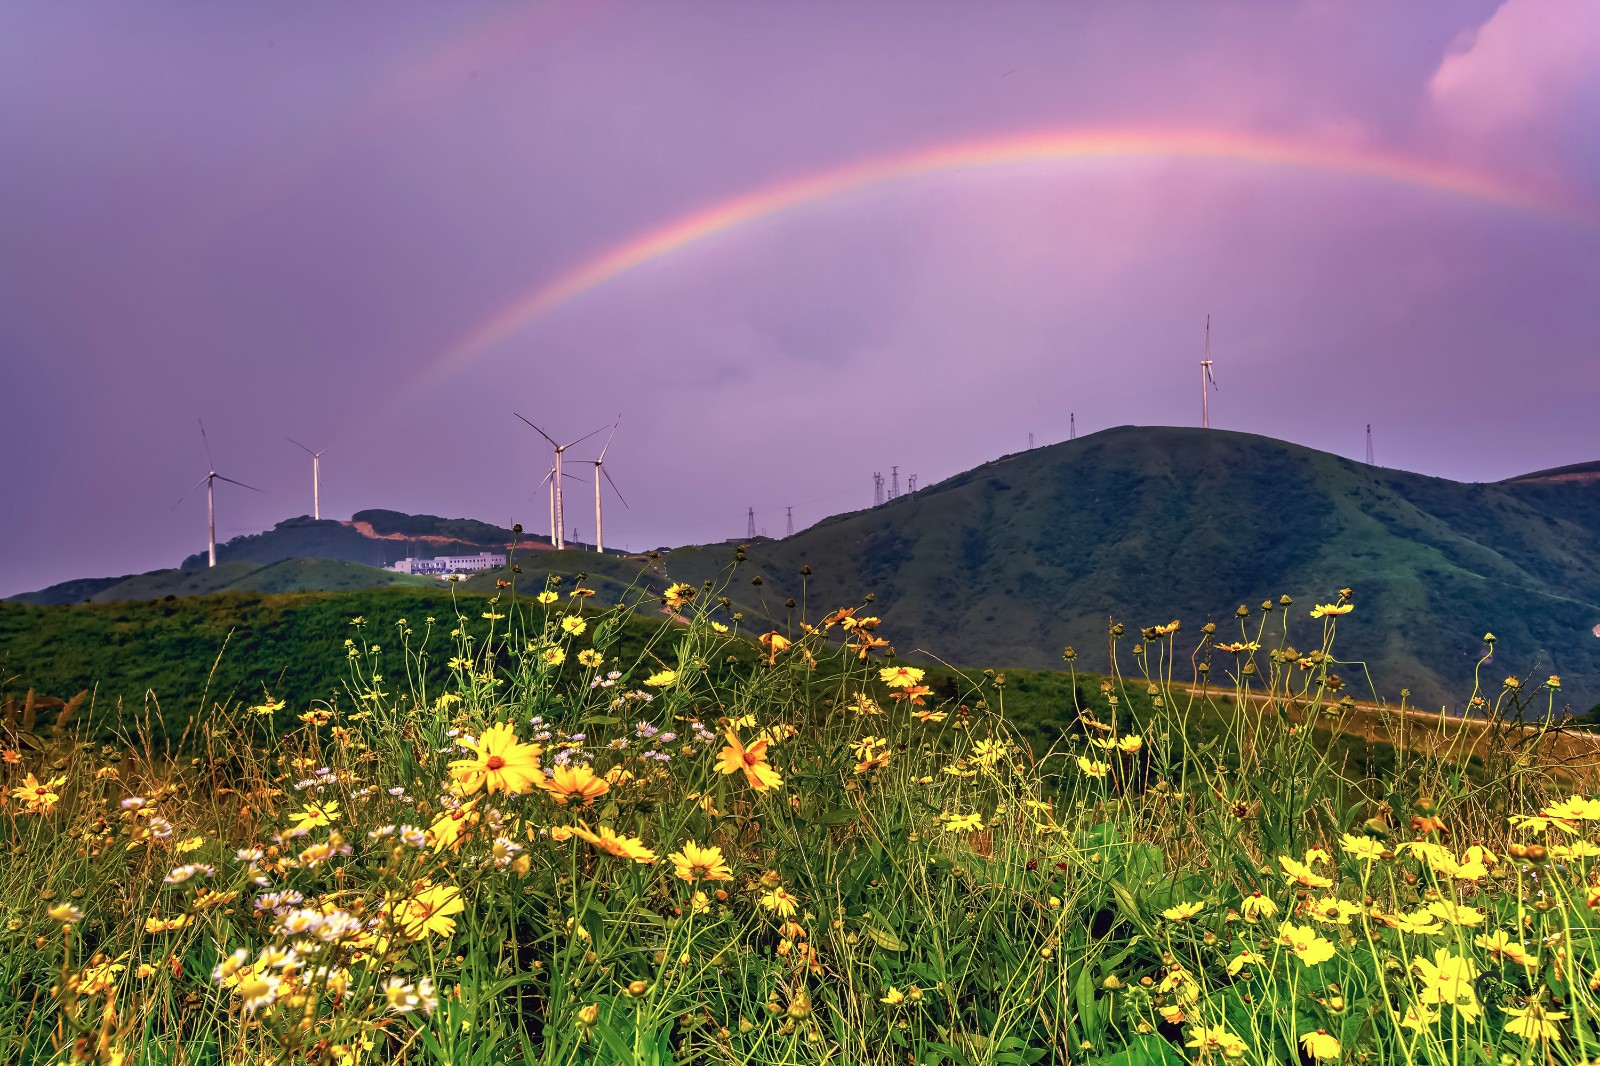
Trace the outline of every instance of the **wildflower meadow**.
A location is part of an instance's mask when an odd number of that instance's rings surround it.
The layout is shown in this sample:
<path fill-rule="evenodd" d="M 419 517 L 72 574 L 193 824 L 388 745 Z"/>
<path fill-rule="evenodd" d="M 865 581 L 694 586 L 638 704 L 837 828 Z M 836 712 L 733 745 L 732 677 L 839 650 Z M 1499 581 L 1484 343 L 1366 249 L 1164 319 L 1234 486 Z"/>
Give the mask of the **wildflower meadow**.
<path fill-rule="evenodd" d="M 1580 1063 L 1600 1058 L 1600 819 L 1586 738 L 1557 717 L 1560 680 L 1480 675 L 1471 719 L 1434 718 L 1352 697 L 1363 667 L 1338 660 L 1336 630 L 1360 624 L 1359 598 L 1348 588 L 1313 606 L 1272 599 L 1218 623 L 1107 624 L 1106 674 L 1082 677 L 1103 704 L 1059 707 L 1060 739 L 1041 750 L 1008 722 L 1004 671 L 964 671 L 955 697 L 935 692 L 863 603 L 751 631 L 716 585 L 675 585 L 623 607 L 596 608 L 582 586 L 555 580 L 529 597 L 510 589 L 441 617 L 350 619 L 347 699 L 287 709 L 272 697 L 215 706 L 182 743 L 158 744 L 137 727 L 98 738 L 64 712 L 49 723 L 11 713 L 1 728 L 0 1062 L 129 1064 L 869 1064 Z M 1330 736 L 1355 729 L 1389 752 L 1378 771 L 1331 753 Z M 620 655 L 618 635 L 635 610 L 665 617 L 641 648 Z"/>

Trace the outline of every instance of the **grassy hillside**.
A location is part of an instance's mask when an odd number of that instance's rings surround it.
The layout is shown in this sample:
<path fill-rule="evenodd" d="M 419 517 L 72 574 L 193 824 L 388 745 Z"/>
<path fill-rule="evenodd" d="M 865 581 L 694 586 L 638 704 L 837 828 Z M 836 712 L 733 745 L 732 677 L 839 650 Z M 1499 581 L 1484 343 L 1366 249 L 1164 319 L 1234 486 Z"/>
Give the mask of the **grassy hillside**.
<path fill-rule="evenodd" d="M 741 586 L 741 599 L 781 617 L 785 598 L 802 596 L 801 566 L 812 567 L 807 591 L 813 603 L 852 602 L 870 591 L 903 653 L 917 648 L 962 664 L 1052 666 L 1063 644 L 1077 645 L 1092 668 L 1103 668 L 1108 616 L 1138 628 L 1179 617 L 1192 626 L 1214 619 L 1230 631 L 1240 602 L 1254 606 L 1287 593 L 1296 600 L 1292 625 L 1312 640 L 1306 609 L 1353 585 L 1360 622 L 1341 643 L 1349 659 L 1367 662 L 1383 696 L 1407 687 L 1425 704 L 1451 704 L 1468 692 L 1485 630 L 1499 635 L 1497 673 L 1560 673 L 1574 706 L 1588 707 L 1600 697 L 1600 533 L 1594 486 L 1574 480 L 1472 485 L 1373 467 L 1265 437 L 1219 431 L 1126 427 L 998 460 L 881 507 L 837 517 L 783 541 L 759 540 L 748 547 L 749 565 L 764 583 Z M 672 577 L 696 582 L 723 564 L 728 548 L 675 549 L 663 562 Z"/>
<path fill-rule="evenodd" d="M 61 605 L 87 602 L 102 603 L 194 596 L 226 592 L 282 593 L 371 589 L 399 586 L 439 588 L 437 579 L 389 572 L 376 567 L 330 559 L 300 558 L 265 564 L 243 561 L 219 562 L 218 566 L 161 570 L 119 578 L 91 579 L 68 582 L 12 598 L 13 602 L 34 605 Z"/>

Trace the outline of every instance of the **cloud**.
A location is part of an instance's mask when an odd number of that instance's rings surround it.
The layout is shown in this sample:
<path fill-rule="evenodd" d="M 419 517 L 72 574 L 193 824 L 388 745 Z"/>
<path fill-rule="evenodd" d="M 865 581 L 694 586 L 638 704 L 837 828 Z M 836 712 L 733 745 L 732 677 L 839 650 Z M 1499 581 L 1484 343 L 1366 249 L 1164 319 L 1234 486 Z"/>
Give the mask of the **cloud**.
<path fill-rule="evenodd" d="M 1452 126 L 1471 137 L 1492 138 L 1510 135 L 1520 140 L 1542 131 L 1541 140 L 1554 140 L 1600 95 L 1600 5 L 1591 0 L 1506 0 L 1482 26 L 1463 35 L 1435 71 L 1428 86 L 1431 102 Z"/>

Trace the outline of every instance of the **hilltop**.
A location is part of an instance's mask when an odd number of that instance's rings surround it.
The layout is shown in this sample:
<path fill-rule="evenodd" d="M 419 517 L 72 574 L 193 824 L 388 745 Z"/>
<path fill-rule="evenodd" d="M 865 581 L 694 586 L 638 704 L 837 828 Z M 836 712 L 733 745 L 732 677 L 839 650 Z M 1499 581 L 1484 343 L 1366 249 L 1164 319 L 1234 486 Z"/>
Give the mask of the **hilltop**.
<path fill-rule="evenodd" d="M 995 460 L 885 505 L 829 519 L 791 538 L 752 542 L 747 567 L 764 578 L 760 588 L 740 585 L 740 598 L 762 612 L 782 616 L 784 599 L 801 596 L 800 567 L 812 567 L 805 591 L 813 606 L 854 602 L 869 591 L 902 652 L 918 649 L 960 664 L 1041 667 L 1057 664 L 1063 645 L 1075 645 L 1091 669 L 1104 669 L 1110 617 L 1136 628 L 1179 618 L 1191 627 L 1213 620 L 1224 634 L 1238 634 L 1235 609 L 1248 604 L 1254 631 L 1261 602 L 1287 594 L 1296 601 L 1290 617 L 1302 648 L 1314 639 L 1306 609 L 1353 585 L 1357 612 L 1341 630 L 1345 655 L 1367 663 L 1380 695 L 1393 699 L 1406 686 L 1423 705 L 1453 705 L 1468 693 L 1486 629 L 1501 638 L 1490 682 L 1530 670 L 1562 674 L 1574 706 L 1588 707 L 1600 691 L 1600 492 L 1593 463 L 1489 484 L 1467 484 L 1359 463 L 1275 439 L 1218 430 L 1126 426 Z M 698 581 L 723 565 L 726 546 L 674 550 L 664 560 L 671 577 Z M 1365 696 L 1358 668 L 1344 671 Z"/>
<path fill-rule="evenodd" d="M 239 560 L 220 562 L 214 569 L 205 566 L 167 569 L 122 577 L 74 580 L 10 598 L 11 602 L 33 605 L 61 605 L 148 600 L 239 592 L 274 593 L 362 590 L 397 586 L 438 588 L 439 582 L 431 578 L 391 572 L 376 567 L 334 559 L 290 558 L 267 563 Z"/>

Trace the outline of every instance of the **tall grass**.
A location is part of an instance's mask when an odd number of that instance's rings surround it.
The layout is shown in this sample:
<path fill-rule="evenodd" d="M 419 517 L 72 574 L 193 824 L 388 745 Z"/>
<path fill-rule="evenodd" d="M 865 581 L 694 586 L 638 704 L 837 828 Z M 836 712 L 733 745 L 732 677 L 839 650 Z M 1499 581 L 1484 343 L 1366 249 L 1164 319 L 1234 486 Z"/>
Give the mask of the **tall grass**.
<path fill-rule="evenodd" d="M 53 734 L 17 714 L 5 722 L 0 890 L 0 1063 L 978 1063 L 1581 1062 L 1600 1052 L 1597 802 L 1559 798 L 1583 783 L 1592 748 L 1553 719 L 1555 680 L 1484 683 L 1477 720 L 1441 720 L 1356 705 L 1340 677 L 1362 669 L 1335 658 L 1336 627 L 1360 623 L 1347 590 L 1312 616 L 1285 600 L 1242 611 L 1234 627 L 1110 627 L 1102 708 L 1061 707 L 1073 726 L 1048 750 L 1034 751 L 1007 722 L 1003 673 L 965 674 L 954 698 L 939 698 L 891 649 L 866 606 L 795 620 L 787 632 L 745 634 L 715 587 L 671 587 L 664 601 L 673 619 L 619 660 L 626 609 L 586 610 L 582 590 L 549 586 L 530 610 L 509 594 L 442 617 L 350 620 L 348 698 L 301 707 L 216 707 L 181 760 L 132 733 L 116 744 L 90 745 L 58 718 Z M 1352 729 L 1396 746 L 1379 774 L 1330 753 L 1330 735 Z"/>

